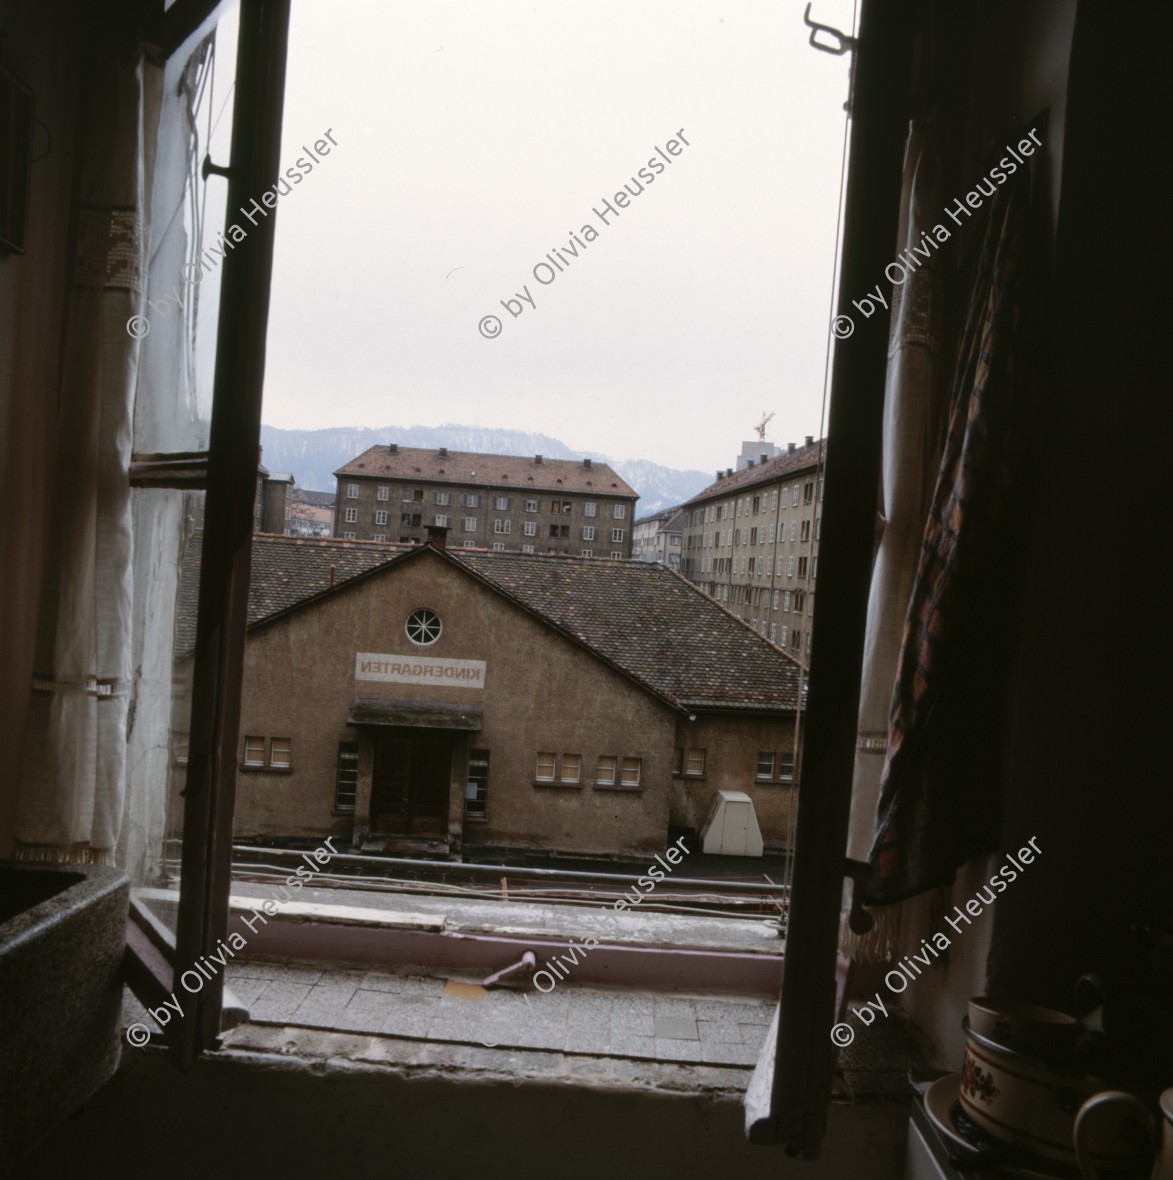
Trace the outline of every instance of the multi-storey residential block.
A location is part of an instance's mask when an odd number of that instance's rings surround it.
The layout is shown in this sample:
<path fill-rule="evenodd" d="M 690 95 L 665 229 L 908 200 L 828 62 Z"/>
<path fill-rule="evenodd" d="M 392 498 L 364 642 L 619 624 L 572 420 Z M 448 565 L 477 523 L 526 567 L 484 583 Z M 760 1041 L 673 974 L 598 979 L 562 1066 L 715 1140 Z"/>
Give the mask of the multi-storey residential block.
<path fill-rule="evenodd" d="M 640 560 L 665 564 L 676 570 L 680 568 L 682 547 L 683 511 L 678 507 L 673 507 L 635 521 L 633 528 L 633 558 Z"/>
<path fill-rule="evenodd" d="M 335 472 L 338 483 L 333 534 L 345 540 L 376 540 L 410 544 L 423 543 L 428 527 L 447 528 L 450 547 L 611 558 L 630 558 L 636 493 L 607 465 L 585 460 L 550 460 L 538 454 L 531 458 L 401 447 L 394 444 L 374 446 Z"/>
<path fill-rule="evenodd" d="M 765 455 L 741 471 L 718 472 L 716 481 L 684 505 L 683 574 L 770 640 L 806 661 L 810 652 L 810 631 L 817 574 L 825 446 L 808 435 L 802 447 L 792 445 L 776 456 Z"/>

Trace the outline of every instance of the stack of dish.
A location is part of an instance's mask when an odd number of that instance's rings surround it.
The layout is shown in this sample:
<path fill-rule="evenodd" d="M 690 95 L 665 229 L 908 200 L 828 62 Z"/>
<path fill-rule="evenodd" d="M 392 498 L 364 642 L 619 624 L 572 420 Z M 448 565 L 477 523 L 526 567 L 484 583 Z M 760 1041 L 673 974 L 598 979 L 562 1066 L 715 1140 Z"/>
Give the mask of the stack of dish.
<path fill-rule="evenodd" d="M 1073 1066 L 1076 1045 L 1085 1029 L 1072 1015 L 1014 1000 L 978 997 L 970 1001 L 968 1018 L 963 1021 L 966 1049 L 962 1073 L 937 1081 L 926 1096 L 926 1111 L 948 1138 L 1007 1166 L 1007 1173 L 1035 1177 L 1075 1177 L 1074 1122 L 1083 1103 L 1095 1094 L 1116 1088 L 1111 1080 L 1082 1073 Z M 1151 1155 L 1151 1148 L 1134 1121 L 1124 1118 L 1100 1118 L 1086 1128 L 1086 1147 L 1100 1172 L 1135 1175 Z"/>

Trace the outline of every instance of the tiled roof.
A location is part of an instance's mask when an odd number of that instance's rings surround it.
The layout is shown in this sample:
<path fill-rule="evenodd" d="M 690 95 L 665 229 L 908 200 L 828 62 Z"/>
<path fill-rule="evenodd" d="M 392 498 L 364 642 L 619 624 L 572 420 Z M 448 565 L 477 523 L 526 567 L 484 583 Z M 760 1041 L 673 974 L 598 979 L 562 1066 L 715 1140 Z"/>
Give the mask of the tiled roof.
<path fill-rule="evenodd" d="M 661 526 L 660 531 L 673 531 L 681 526 L 681 518 L 682 509 L 677 506 L 667 508 L 641 517 L 633 521 L 634 525 L 640 525 L 652 522 L 659 522 Z"/>
<path fill-rule="evenodd" d="M 528 457 L 504 456 L 451 451 L 442 456 L 437 449 L 399 447 L 394 452 L 387 445 L 375 445 L 338 469 L 334 475 L 434 482 L 491 487 L 516 487 L 520 490 L 564 491 L 605 496 L 637 497 L 637 493 L 606 464 L 593 462 L 588 468 L 583 461 Z"/>
<path fill-rule="evenodd" d="M 799 663 L 666 566 L 635 561 L 521 554 L 459 549 L 446 551 L 447 558 L 541 617 L 659 695 L 683 707 L 778 711 L 795 709 L 803 675 Z M 421 555 L 428 547 L 271 535 L 254 536 L 248 619 L 250 627 L 386 566 Z M 180 656 L 193 651 L 200 537 L 191 541 L 182 570 L 177 645 Z"/>
<path fill-rule="evenodd" d="M 255 534 L 253 540 L 248 617 L 250 626 L 389 561 L 406 547 L 392 544 L 264 534 Z M 203 533 L 197 532 L 188 542 L 181 562 L 176 633 L 177 658 L 182 658 L 194 650 Z"/>
<path fill-rule="evenodd" d="M 454 550 L 450 555 L 665 697 L 691 708 L 794 709 L 798 700 L 802 673 L 796 661 L 665 566 L 635 561 Z"/>
<path fill-rule="evenodd" d="M 295 487 L 292 494 L 294 501 L 304 503 L 315 507 L 334 508 L 336 501 L 336 494 L 332 492 L 325 492 L 302 489 Z"/>
<path fill-rule="evenodd" d="M 826 455 L 825 440 L 819 440 L 808 446 L 797 447 L 794 452 L 785 452 L 766 461 L 719 479 L 685 503 L 685 507 L 698 504 L 744 490 L 760 484 L 786 478 L 791 475 L 814 469 L 821 462 L 825 464 Z"/>

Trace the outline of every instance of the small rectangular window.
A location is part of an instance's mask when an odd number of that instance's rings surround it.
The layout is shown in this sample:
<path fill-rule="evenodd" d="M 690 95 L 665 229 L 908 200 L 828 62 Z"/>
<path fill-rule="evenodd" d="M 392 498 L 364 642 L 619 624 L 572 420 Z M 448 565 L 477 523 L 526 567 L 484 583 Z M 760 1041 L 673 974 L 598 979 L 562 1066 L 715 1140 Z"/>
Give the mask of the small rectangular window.
<path fill-rule="evenodd" d="M 561 782 L 577 784 L 581 781 L 581 767 L 582 759 L 580 754 L 562 754 Z"/>
<path fill-rule="evenodd" d="M 377 542 L 386 542 L 386 534 L 380 533 L 374 533 L 372 539 Z"/>
<path fill-rule="evenodd" d="M 510 499 L 508 496 L 497 496 L 494 502 L 496 511 L 509 511 Z"/>
<path fill-rule="evenodd" d="M 545 782 L 555 781 L 556 771 L 556 755 L 551 752 L 538 752 L 535 777 L 536 781 Z"/>
<path fill-rule="evenodd" d="M 464 517 L 464 532 L 475 532 L 477 529 L 477 517 Z"/>
<path fill-rule="evenodd" d="M 266 743 L 264 737 L 246 736 L 244 751 L 244 764 L 250 766 L 263 766 L 265 762 Z"/>
<path fill-rule="evenodd" d="M 449 518 L 447 514 L 436 514 L 434 518 L 434 527 L 446 528 L 449 527 Z"/>
<path fill-rule="evenodd" d="M 357 523 L 357 509 L 352 507 L 347 507 L 344 514 L 345 523 Z"/>
<path fill-rule="evenodd" d="M 507 519 L 494 519 L 494 532 L 498 534 L 507 534 L 511 532 L 511 521 Z"/>
<path fill-rule="evenodd" d="M 539 501 L 536 499 L 526 499 L 524 502 L 524 510 L 528 513 L 535 513 L 539 511 Z"/>
<path fill-rule="evenodd" d="M 616 756 L 599 756 L 597 760 L 596 783 L 600 785 L 614 785 L 616 781 L 617 760 Z"/>
<path fill-rule="evenodd" d="M 594 518 L 597 514 L 597 506 L 595 502 L 584 502 L 583 506 L 584 516 Z"/>
<path fill-rule="evenodd" d="M 506 545 L 501 542 L 494 542 L 492 546 L 493 551 L 502 552 L 506 550 Z"/>
<path fill-rule="evenodd" d="M 585 541 L 595 541 L 595 526 L 584 526 L 582 530 L 582 539 Z"/>
<path fill-rule="evenodd" d="M 610 555 L 611 559 L 615 560 L 619 560 L 623 559 L 624 555 L 622 551 L 616 550 L 615 551 L 611 551 Z"/>
<path fill-rule="evenodd" d="M 463 505 L 467 508 L 475 508 L 479 507 L 479 502 L 480 498 L 478 493 L 465 493 L 463 496 Z"/>
<path fill-rule="evenodd" d="M 482 749 L 470 750 L 465 792 L 465 805 L 464 810 L 466 818 L 487 818 L 487 789 L 489 770 L 489 751 Z"/>
<path fill-rule="evenodd" d="M 612 529 L 612 539 L 613 543 L 621 543 L 624 539 L 624 529 Z"/>
<path fill-rule="evenodd" d="M 271 741 L 270 748 L 270 767 L 289 768 L 291 764 L 291 739 L 274 737 Z"/>
<path fill-rule="evenodd" d="M 642 759 L 635 757 L 623 757 L 621 768 L 621 783 L 625 786 L 639 786 L 641 777 Z"/>
<path fill-rule="evenodd" d="M 585 549 L 581 551 L 581 556 L 589 558 L 593 556 L 593 549 Z"/>
<path fill-rule="evenodd" d="M 377 487 L 377 500 L 380 501 L 385 502 L 389 500 L 389 487 L 385 485 L 382 485 Z"/>
<path fill-rule="evenodd" d="M 356 540 L 356 534 L 352 531 L 347 531 L 343 533 L 343 540 Z"/>
<path fill-rule="evenodd" d="M 537 523 L 533 521 L 527 521 L 523 523 L 523 535 L 531 537 L 536 536 L 537 528 Z"/>
<path fill-rule="evenodd" d="M 759 752 L 757 762 L 756 779 L 770 780 L 773 779 L 774 775 L 775 756 L 773 752 Z"/>
<path fill-rule="evenodd" d="M 438 490 L 433 493 L 433 502 L 435 506 L 449 506 L 451 503 L 451 492 L 446 490 L 442 491 Z"/>
<path fill-rule="evenodd" d="M 377 510 L 374 515 L 374 521 L 376 525 L 386 525 L 388 521 L 388 512 L 385 510 Z"/>
<path fill-rule="evenodd" d="M 476 547 L 474 541 L 469 540 L 465 540 L 462 542 L 462 546 L 467 549 L 471 549 Z"/>
<path fill-rule="evenodd" d="M 401 497 L 402 502 L 412 502 L 414 497 L 412 489 L 408 488 L 404 488 Z"/>
<path fill-rule="evenodd" d="M 613 518 L 618 520 L 625 519 L 626 509 L 626 504 L 618 503 L 613 506 Z"/>
<path fill-rule="evenodd" d="M 689 749 L 685 769 L 685 773 L 690 776 L 703 776 L 705 772 L 706 758 L 706 751 L 703 749 Z"/>
<path fill-rule="evenodd" d="M 794 775 L 794 754 L 790 752 L 783 752 L 779 757 L 778 778 L 784 780 L 792 780 Z"/>
<path fill-rule="evenodd" d="M 533 544 L 523 544 L 521 547 L 521 553 L 531 553 L 535 552 Z"/>
<path fill-rule="evenodd" d="M 346 498 L 351 499 L 357 499 L 359 494 L 359 486 L 355 483 L 348 483 L 346 490 Z"/>
<path fill-rule="evenodd" d="M 335 796 L 334 810 L 344 812 L 354 812 L 356 804 L 358 769 L 358 742 L 338 742 Z"/>

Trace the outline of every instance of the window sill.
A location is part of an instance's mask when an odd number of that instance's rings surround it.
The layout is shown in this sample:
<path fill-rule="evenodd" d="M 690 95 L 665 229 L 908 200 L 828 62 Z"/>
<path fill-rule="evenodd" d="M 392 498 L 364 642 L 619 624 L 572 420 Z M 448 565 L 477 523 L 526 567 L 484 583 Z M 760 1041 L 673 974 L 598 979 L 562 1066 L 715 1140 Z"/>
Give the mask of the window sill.
<path fill-rule="evenodd" d="M 465 814 L 463 818 L 465 823 L 476 823 L 487 824 L 488 820 L 487 815 L 471 815 Z"/>
<path fill-rule="evenodd" d="M 593 789 L 597 790 L 636 794 L 642 793 L 644 789 L 644 785 L 636 785 L 636 786 L 617 784 L 601 784 L 595 783 Z"/>
<path fill-rule="evenodd" d="M 563 782 L 556 780 L 534 780 L 532 784 L 535 788 L 549 788 L 560 789 L 581 790 L 583 783 L 577 783 Z"/>
<path fill-rule="evenodd" d="M 287 775 L 293 774 L 293 767 L 276 767 L 242 763 L 238 768 L 242 772 L 266 774 Z"/>
<path fill-rule="evenodd" d="M 353 819 L 355 815 L 355 808 L 333 808 L 330 814 L 335 817 L 349 817 Z"/>

